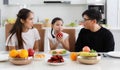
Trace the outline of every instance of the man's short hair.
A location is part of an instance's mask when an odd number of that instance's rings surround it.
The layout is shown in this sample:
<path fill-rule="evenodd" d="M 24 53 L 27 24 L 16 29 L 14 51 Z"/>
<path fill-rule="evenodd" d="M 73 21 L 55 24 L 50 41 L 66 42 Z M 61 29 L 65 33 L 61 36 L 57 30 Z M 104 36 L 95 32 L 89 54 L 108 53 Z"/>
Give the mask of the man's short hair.
<path fill-rule="evenodd" d="M 98 21 L 99 23 L 102 18 L 102 17 L 101 13 L 97 10 L 93 9 L 88 9 L 90 10 L 87 10 L 82 13 L 82 17 L 85 15 L 89 17 L 89 19 L 93 20 L 96 19 L 97 23 Z"/>

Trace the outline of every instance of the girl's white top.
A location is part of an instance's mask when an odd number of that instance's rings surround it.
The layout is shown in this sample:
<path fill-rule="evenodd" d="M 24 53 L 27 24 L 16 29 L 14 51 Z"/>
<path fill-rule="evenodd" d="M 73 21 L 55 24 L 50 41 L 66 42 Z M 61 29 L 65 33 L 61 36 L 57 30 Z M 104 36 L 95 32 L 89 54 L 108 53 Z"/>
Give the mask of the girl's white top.
<path fill-rule="evenodd" d="M 51 34 L 52 33 L 49 33 L 48 38 L 48 39 L 52 41 L 53 44 L 59 43 L 57 49 L 63 49 L 63 47 L 61 43 L 57 41 L 56 36 L 54 39 Z M 70 36 L 66 33 L 62 32 L 63 34 L 63 41 Z M 54 33 L 53 35 L 55 36 Z"/>

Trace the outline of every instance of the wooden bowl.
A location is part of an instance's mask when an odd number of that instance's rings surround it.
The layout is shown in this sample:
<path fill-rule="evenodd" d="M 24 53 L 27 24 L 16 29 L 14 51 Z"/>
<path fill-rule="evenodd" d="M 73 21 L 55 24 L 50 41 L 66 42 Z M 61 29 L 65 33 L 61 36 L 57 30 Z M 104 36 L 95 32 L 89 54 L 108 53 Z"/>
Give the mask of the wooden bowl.
<path fill-rule="evenodd" d="M 101 56 L 92 57 L 84 56 L 85 57 L 81 56 L 78 56 L 77 59 L 77 61 L 83 64 L 87 64 L 90 65 L 98 63 L 101 59 Z"/>
<path fill-rule="evenodd" d="M 32 57 L 27 57 L 29 58 L 9 58 L 9 60 L 12 64 L 19 65 L 24 65 L 28 64 L 32 62 Z"/>

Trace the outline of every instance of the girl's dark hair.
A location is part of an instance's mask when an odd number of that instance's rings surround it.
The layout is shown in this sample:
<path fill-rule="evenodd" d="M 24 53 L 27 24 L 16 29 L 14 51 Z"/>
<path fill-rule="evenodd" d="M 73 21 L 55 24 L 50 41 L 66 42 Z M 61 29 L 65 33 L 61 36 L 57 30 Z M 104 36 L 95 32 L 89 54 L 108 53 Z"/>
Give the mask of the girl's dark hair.
<path fill-rule="evenodd" d="M 53 19 L 51 23 L 52 25 L 56 24 L 54 23 L 59 20 L 63 22 L 63 20 L 61 18 L 57 17 Z M 52 34 L 53 30 L 53 27 L 51 30 L 51 35 L 54 39 L 56 37 Z"/>
<path fill-rule="evenodd" d="M 24 9 L 22 9 L 18 12 L 16 21 L 11 30 L 10 31 L 11 36 L 10 37 L 8 42 L 9 42 L 12 36 L 16 33 L 17 41 L 18 41 L 18 45 L 15 47 L 18 49 L 23 49 L 24 48 L 23 45 L 23 41 L 25 43 L 22 37 L 22 36 L 23 22 L 22 24 L 21 20 L 26 20 L 28 18 L 30 11 L 32 14 L 31 10 L 23 8 Z"/>
<path fill-rule="evenodd" d="M 86 10 L 84 13 L 83 11 L 82 18 L 85 14 L 86 15 L 90 18 L 89 19 L 93 20 L 96 19 L 98 23 L 99 22 L 101 22 L 99 21 L 103 18 L 102 17 L 101 13 L 97 10 L 93 9 L 88 9 L 90 10 Z"/>

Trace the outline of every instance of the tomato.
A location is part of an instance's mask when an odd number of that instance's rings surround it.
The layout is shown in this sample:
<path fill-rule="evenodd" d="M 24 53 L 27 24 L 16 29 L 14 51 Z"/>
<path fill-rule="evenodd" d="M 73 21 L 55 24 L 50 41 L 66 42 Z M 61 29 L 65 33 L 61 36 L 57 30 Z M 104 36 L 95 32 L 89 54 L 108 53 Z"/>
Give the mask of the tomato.
<path fill-rule="evenodd" d="M 90 52 L 90 48 L 88 46 L 84 46 L 82 50 L 84 52 Z"/>

